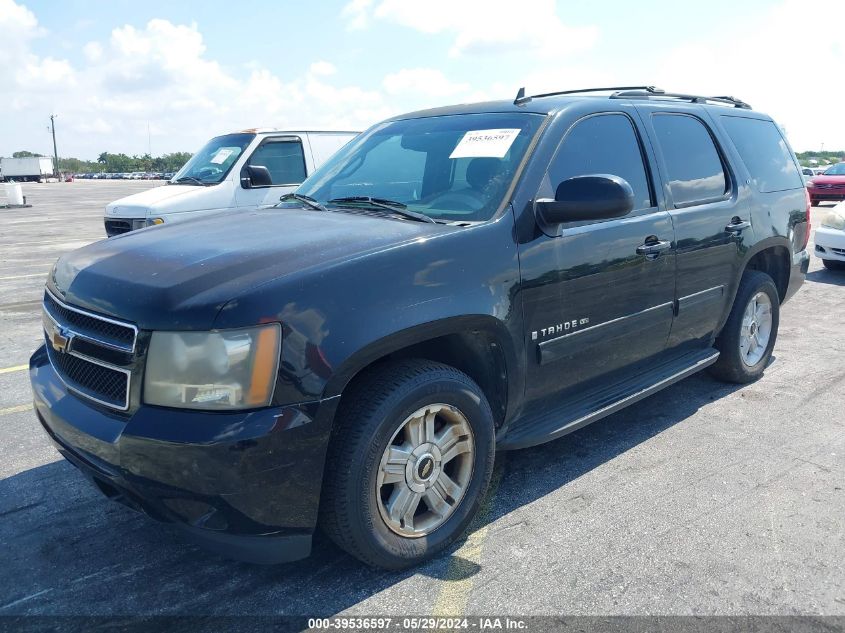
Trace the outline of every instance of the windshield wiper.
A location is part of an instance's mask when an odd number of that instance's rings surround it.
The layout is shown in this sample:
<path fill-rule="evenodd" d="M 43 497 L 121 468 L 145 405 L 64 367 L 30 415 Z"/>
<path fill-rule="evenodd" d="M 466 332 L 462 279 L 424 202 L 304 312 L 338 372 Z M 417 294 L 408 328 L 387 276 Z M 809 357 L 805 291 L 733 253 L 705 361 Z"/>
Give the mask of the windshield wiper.
<path fill-rule="evenodd" d="M 168 181 L 174 184 L 191 183 L 198 185 L 205 186 L 209 184 L 195 177 L 191 176 L 184 176 L 174 180 Z"/>
<path fill-rule="evenodd" d="M 338 198 L 327 201 L 330 204 L 336 204 L 340 206 L 351 203 L 353 204 L 362 203 L 377 208 L 385 209 L 395 214 L 411 219 L 422 222 L 431 223 L 437 223 L 434 219 L 424 214 L 409 210 L 405 204 L 400 202 L 387 199 L 370 197 L 371 196 L 351 196 L 347 197 Z"/>
<path fill-rule="evenodd" d="M 303 194 L 293 193 L 282 194 L 279 200 L 283 202 L 290 200 L 295 200 L 313 209 L 321 211 L 328 211 L 326 207 L 311 197 Z"/>

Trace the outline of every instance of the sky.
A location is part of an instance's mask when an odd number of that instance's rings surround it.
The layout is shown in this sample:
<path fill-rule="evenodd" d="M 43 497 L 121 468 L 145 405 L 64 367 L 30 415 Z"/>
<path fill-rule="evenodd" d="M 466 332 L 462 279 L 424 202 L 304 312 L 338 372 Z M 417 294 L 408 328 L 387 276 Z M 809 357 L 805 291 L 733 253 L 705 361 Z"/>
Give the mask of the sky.
<path fill-rule="evenodd" d="M 103 151 L 133 154 L 195 151 L 213 135 L 249 127 L 362 130 L 389 116 L 427 107 L 491 99 L 512 99 L 521 85 L 530 93 L 605 85 L 655 85 L 670 91 L 737 96 L 773 117 L 784 127 L 794 150 L 845 149 L 845 127 L 841 114 L 845 83 L 834 79 L 845 64 L 845 2 L 808 3 L 803 0 L 657 0 L 586 2 L 543 0 L 351 0 L 308 2 L 283 0 L 143 0 L 62 0 L 0 0 L 0 156 L 21 150 L 52 154 L 48 115 L 55 114 L 59 155 L 93 160 Z"/>

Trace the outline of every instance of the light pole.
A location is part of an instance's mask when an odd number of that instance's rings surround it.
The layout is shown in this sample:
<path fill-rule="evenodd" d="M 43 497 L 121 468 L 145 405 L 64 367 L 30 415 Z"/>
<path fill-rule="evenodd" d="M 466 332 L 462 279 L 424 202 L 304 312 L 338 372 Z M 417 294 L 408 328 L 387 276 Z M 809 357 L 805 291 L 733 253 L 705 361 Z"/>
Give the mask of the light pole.
<path fill-rule="evenodd" d="M 58 153 L 57 150 L 55 130 L 55 119 L 59 115 L 51 114 L 50 116 L 52 137 L 53 143 L 55 166 L 55 174 L 58 180 L 60 176 Z"/>

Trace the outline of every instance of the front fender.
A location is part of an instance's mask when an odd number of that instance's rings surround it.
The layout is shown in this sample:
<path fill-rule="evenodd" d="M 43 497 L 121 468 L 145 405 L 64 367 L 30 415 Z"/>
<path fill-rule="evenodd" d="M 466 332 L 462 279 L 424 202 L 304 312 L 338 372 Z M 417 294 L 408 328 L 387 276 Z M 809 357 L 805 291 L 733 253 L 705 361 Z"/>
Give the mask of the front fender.
<path fill-rule="evenodd" d="M 444 226 L 432 237 L 430 230 L 419 239 L 275 280 L 237 298 L 219 313 L 214 327 L 237 327 L 250 322 L 280 321 L 283 327 L 282 356 L 275 396 L 278 403 L 300 403 L 337 395 L 357 372 L 377 359 L 401 349 L 443 335 L 471 331 L 474 327 L 495 336 L 510 364 L 509 376 L 521 376 L 520 361 L 525 356 L 516 349 L 522 339 L 522 309 L 518 304 L 519 269 L 512 214 L 508 213 L 495 221 L 467 227 Z"/>

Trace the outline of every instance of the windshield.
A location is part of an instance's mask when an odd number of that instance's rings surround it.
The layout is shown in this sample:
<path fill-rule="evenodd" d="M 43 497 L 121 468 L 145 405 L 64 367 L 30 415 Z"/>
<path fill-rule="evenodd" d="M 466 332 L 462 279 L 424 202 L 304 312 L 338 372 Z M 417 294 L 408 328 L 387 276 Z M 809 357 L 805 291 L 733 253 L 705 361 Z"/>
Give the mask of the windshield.
<path fill-rule="evenodd" d="M 217 184 L 223 180 L 246 147 L 251 143 L 256 135 L 248 133 L 239 133 L 220 136 L 212 139 L 199 151 L 176 173 L 171 182 L 178 182 L 183 179 L 183 184 Z"/>
<path fill-rule="evenodd" d="M 839 163 L 832 166 L 825 171 L 823 175 L 845 175 L 845 163 Z"/>
<path fill-rule="evenodd" d="M 304 182 L 296 191 L 330 207 L 344 204 L 343 198 L 366 197 L 402 203 L 411 211 L 444 221 L 480 221 L 489 219 L 495 214 L 536 131 L 542 122 L 544 116 L 528 113 L 492 113 L 455 115 L 392 121 L 376 127 L 351 142 Z"/>

